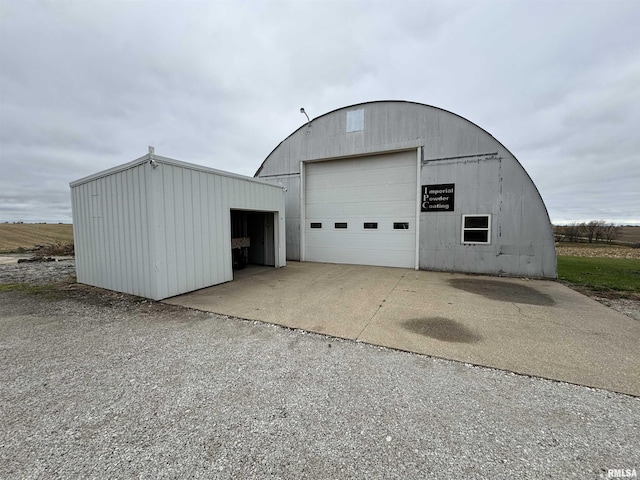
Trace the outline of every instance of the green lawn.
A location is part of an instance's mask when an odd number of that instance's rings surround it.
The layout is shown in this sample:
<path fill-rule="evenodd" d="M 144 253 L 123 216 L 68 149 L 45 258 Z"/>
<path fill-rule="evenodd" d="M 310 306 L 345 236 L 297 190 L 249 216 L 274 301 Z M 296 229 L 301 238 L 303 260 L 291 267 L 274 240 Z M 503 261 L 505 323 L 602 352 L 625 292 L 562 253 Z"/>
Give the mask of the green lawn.
<path fill-rule="evenodd" d="M 640 260 L 634 259 L 580 257 L 568 256 L 557 256 L 559 280 L 578 286 L 585 287 L 596 292 L 613 294 L 617 296 L 634 297 L 640 296 Z"/>

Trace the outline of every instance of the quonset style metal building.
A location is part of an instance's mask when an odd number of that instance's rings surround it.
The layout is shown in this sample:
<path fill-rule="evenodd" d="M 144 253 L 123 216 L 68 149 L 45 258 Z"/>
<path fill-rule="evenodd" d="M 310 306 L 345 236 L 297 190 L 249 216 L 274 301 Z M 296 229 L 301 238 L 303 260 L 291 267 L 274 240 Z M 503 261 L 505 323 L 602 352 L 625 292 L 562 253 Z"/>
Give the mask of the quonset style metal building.
<path fill-rule="evenodd" d="M 286 256 L 291 260 L 375 265 L 499 275 L 556 278 L 556 261 L 554 237 L 546 208 L 536 186 L 513 154 L 487 132 L 473 123 L 453 113 L 427 105 L 401 101 L 379 101 L 342 108 L 313 119 L 286 138 L 271 152 L 256 173 L 256 177 L 286 186 Z"/>
<path fill-rule="evenodd" d="M 285 265 L 284 194 L 282 187 L 261 180 L 212 169 L 155 155 L 150 147 L 150 153 L 132 162 L 71 182 L 71 188 L 77 279 L 81 283 L 146 297 L 157 300 L 228 281 L 233 279 L 233 252 L 243 251 L 250 263 L 280 267 Z"/>

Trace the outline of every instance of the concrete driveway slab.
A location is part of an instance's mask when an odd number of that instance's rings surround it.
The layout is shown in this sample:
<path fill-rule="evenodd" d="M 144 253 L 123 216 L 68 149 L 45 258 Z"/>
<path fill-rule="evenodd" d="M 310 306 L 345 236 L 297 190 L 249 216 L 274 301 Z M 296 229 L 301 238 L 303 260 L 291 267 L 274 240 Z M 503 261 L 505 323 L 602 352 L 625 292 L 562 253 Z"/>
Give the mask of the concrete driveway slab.
<path fill-rule="evenodd" d="M 366 266 L 289 262 L 286 268 L 250 267 L 237 273 L 234 281 L 166 300 L 167 303 L 248 319 L 261 321 L 408 351 L 640 396 L 640 323 L 554 281 L 513 279 Z"/>

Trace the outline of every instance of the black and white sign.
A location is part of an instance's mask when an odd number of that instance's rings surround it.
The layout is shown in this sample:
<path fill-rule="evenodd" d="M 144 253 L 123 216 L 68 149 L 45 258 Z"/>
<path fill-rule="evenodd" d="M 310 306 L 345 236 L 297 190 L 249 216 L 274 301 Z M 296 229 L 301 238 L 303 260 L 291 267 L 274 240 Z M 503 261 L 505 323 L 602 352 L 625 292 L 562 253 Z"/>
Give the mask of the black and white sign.
<path fill-rule="evenodd" d="M 422 193 L 421 212 L 447 211 L 454 211 L 454 204 L 455 184 L 438 184 L 434 185 L 422 185 Z"/>

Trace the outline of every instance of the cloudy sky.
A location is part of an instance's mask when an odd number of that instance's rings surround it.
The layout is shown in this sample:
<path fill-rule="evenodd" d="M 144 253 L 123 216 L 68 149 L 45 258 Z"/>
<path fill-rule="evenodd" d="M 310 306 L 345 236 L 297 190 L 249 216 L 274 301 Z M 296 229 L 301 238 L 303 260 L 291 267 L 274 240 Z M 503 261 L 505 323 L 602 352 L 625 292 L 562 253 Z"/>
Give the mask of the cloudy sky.
<path fill-rule="evenodd" d="M 160 155 L 252 176 L 263 160 L 278 143 L 305 122 L 300 106 L 313 118 L 337 108 L 366 101 L 394 99 L 415 101 L 451 110 L 484 128 L 514 153 L 537 184 L 554 223 L 598 219 L 627 224 L 640 224 L 640 3 L 636 1 L 290 1 L 52 1 L 0 0 L 0 221 L 71 222 L 69 181 L 142 157 L 153 144 Z"/>

